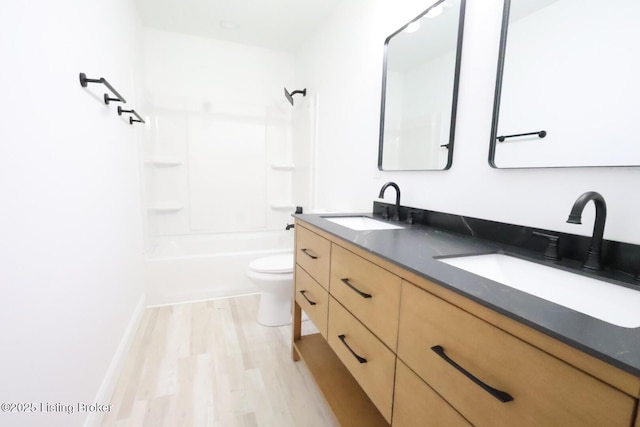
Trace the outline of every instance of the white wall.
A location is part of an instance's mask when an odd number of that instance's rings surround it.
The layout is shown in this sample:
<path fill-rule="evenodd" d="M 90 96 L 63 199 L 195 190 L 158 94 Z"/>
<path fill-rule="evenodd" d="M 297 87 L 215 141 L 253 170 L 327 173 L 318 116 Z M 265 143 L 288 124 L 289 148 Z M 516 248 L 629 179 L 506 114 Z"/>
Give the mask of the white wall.
<path fill-rule="evenodd" d="M 0 157 L 4 165 L 0 168 L 0 335 L 3 339 L 0 354 L 0 402 L 47 404 L 108 403 L 110 382 L 116 368 L 112 363 L 128 327 L 143 302 L 142 246 L 137 135 L 140 128 L 129 124 L 117 116 L 114 105 L 106 107 L 101 99 L 103 87 L 81 88 L 78 76 L 81 71 L 94 78 L 106 77 L 136 109 L 136 55 L 138 47 L 137 20 L 132 1 L 38 0 L 27 2 L 4 2 L 0 7 L 0 54 L 3 63 L 0 73 Z M 36 413 L 0 413 L 0 426 L 80 426 L 86 421 L 88 413 L 43 413 L 38 406 Z"/>
<path fill-rule="evenodd" d="M 566 218 L 575 199 L 585 191 L 593 190 L 602 193 L 609 205 L 605 238 L 640 244 L 640 229 L 636 220 L 640 199 L 628 191 L 640 182 L 640 168 L 593 168 L 514 170 L 498 170 L 490 168 L 487 161 L 491 126 L 494 87 L 503 0 L 468 0 L 461 69 L 456 136 L 452 168 L 448 171 L 414 172 L 380 172 L 376 169 L 383 44 L 385 37 L 429 6 L 432 1 L 406 0 L 349 0 L 317 34 L 301 48 L 298 58 L 296 78 L 318 96 L 318 187 L 317 208 L 347 211 L 369 211 L 381 185 L 388 181 L 395 181 L 402 187 L 402 204 L 428 209 L 585 235 L 591 235 L 594 208 L 586 208 L 582 226 L 566 224 Z"/>

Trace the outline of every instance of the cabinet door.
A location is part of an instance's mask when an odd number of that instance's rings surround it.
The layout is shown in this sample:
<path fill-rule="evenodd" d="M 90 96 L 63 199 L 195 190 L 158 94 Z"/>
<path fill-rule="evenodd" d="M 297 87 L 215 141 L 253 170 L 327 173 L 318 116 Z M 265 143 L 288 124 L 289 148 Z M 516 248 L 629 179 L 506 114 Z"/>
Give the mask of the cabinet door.
<path fill-rule="evenodd" d="M 401 279 L 397 276 L 335 244 L 332 249 L 330 291 L 333 296 L 391 349 L 395 352 L 397 341 L 397 331 L 401 284 Z"/>
<path fill-rule="evenodd" d="M 296 265 L 295 299 L 298 304 L 306 313 L 325 339 L 327 338 L 328 295 L 328 292 L 320 285 L 307 273 L 298 265 Z"/>
<path fill-rule="evenodd" d="M 414 427 L 418 425 L 422 427 L 472 427 L 467 421 L 401 361 L 397 361 L 396 369 L 395 388 L 392 427 Z"/>
<path fill-rule="evenodd" d="M 296 231 L 296 262 L 321 285 L 328 290 L 329 288 L 329 277 L 330 261 L 331 245 L 330 241 L 306 229 L 298 224 L 295 229 Z"/>
<path fill-rule="evenodd" d="M 329 310 L 328 343 L 332 349 L 356 380 L 387 421 L 391 421 L 394 374 L 396 357 L 387 347 L 332 297 L 329 297 Z"/>
<path fill-rule="evenodd" d="M 495 427 L 584 426 L 602 427 L 626 426 L 632 425 L 635 402 L 633 398 L 591 376 L 452 305 L 408 283 L 403 283 L 398 345 L 398 356 L 441 396 L 474 425 Z M 500 392 L 509 394 L 511 400 Z"/>

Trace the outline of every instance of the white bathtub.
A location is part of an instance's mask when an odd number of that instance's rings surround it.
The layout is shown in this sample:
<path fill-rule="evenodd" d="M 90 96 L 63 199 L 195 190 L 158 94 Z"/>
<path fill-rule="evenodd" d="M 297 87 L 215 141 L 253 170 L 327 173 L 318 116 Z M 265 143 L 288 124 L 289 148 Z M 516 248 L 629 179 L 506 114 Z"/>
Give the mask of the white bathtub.
<path fill-rule="evenodd" d="M 250 232 L 168 237 L 157 238 L 145 259 L 145 275 L 147 290 L 147 301 L 149 305 L 159 305 L 202 300 L 258 292 L 246 276 L 247 265 L 253 260 L 263 256 L 293 251 L 293 231 L 282 231 Z"/>

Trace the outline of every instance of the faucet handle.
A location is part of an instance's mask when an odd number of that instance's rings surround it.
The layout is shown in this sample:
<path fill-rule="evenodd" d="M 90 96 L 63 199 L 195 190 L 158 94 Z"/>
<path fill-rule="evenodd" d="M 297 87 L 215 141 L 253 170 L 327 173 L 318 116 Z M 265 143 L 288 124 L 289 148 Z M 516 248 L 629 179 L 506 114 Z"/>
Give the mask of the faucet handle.
<path fill-rule="evenodd" d="M 386 220 L 389 219 L 389 208 L 388 206 L 384 206 L 382 212 L 382 218 Z"/>
<path fill-rule="evenodd" d="M 534 231 L 532 234 L 536 236 L 543 237 L 548 239 L 548 243 L 544 253 L 543 258 L 556 261 L 560 259 L 559 250 L 559 236 L 555 235 L 548 234 L 540 232 Z"/>
<path fill-rule="evenodd" d="M 407 218 L 405 221 L 405 223 L 411 225 L 415 223 L 414 216 L 414 212 L 413 210 L 409 210 Z"/>

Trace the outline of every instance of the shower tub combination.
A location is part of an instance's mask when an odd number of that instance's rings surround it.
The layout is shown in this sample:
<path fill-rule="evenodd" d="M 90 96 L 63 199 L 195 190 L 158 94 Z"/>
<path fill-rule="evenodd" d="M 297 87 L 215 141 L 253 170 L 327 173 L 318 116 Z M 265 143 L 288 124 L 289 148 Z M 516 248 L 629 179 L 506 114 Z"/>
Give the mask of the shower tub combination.
<path fill-rule="evenodd" d="M 317 100 L 303 89 L 288 93 L 287 101 L 295 94 L 296 108 L 292 110 L 279 95 L 279 103 L 267 96 L 262 104 L 228 104 L 218 100 L 184 98 L 184 103 L 175 104 L 173 97 L 160 95 L 154 98 L 155 105 L 147 107 L 152 115 L 145 140 L 143 156 L 145 160 L 143 190 L 148 247 L 144 263 L 148 305 L 159 305 L 202 300 L 260 292 L 246 275 L 250 262 L 262 257 L 293 252 L 294 232 L 284 230 L 296 206 L 311 206 L 315 196 L 315 147 Z"/>
<path fill-rule="evenodd" d="M 293 249 L 293 231 L 275 231 L 223 233 L 206 235 L 161 237 L 156 239 L 152 249 L 145 258 L 145 277 L 147 285 L 147 305 L 162 305 L 255 293 L 259 290 L 251 283 L 247 276 L 247 267 L 251 261 L 261 257 L 278 254 L 291 253 Z"/>

